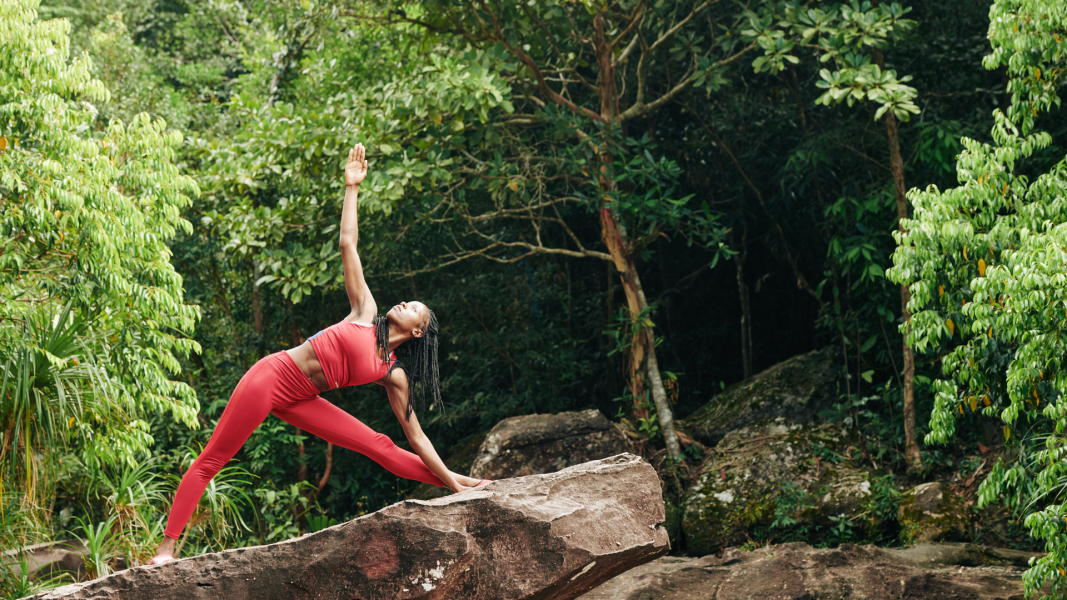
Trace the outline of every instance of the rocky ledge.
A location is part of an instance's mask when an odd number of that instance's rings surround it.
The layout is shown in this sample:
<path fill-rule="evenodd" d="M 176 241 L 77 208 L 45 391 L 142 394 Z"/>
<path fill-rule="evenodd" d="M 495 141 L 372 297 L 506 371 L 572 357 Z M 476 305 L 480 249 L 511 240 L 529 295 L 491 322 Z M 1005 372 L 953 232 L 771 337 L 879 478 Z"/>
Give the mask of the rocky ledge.
<path fill-rule="evenodd" d="M 1022 574 L 1032 553 L 965 544 L 922 544 L 902 549 L 890 549 L 871 546 L 842 545 L 834 549 L 815 549 L 801 542 L 764 547 L 750 553 L 728 548 L 720 558 L 713 555 L 700 558 L 664 557 L 637 568 L 608 582 L 584 596 L 582 600 L 747 600 L 810 600 L 823 598 L 838 600 L 1023 600 Z M 1051 593 L 1051 585 L 1042 592 Z"/>
<path fill-rule="evenodd" d="M 285 542 L 203 555 L 152 567 L 135 567 L 91 582 L 69 585 L 30 597 L 36 600 L 70 599 L 155 600 L 223 598 L 227 600 L 276 599 L 543 599 L 564 600 L 576 598 L 607 580 L 666 553 L 670 544 L 663 528 L 664 510 L 659 479 L 651 466 L 636 455 L 622 454 L 578 465 L 556 473 L 497 481 L 477 490 L 427 501 L 408 500 L 352 521 Z"/>

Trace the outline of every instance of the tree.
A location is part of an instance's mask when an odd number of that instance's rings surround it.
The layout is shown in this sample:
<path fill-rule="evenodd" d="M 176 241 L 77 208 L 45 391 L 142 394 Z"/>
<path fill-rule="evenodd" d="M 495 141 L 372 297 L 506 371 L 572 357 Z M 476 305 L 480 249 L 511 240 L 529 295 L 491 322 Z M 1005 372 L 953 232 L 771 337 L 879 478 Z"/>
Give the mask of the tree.
<path fill-rule="evenodd" d="M 888 276 L 911 291 L 912 327 L 905 332 L 914 348 L 942 353 L 945 380 L 936 382 L 937 396 L 927 443 L 948 443 L 955 435 L 958 420 L 971 413 L 1002 420 L 1005 443 L 1018 446 L 1018 452 L 1002 456 L 979 488 L 979 506 L 1002 502 L 1022 516 L 1034 536 L 1044 540 L 1049 554 L 1032 563 L 1024 578 L 1029 593 L 1054 580 L 1057 597 L 1064 593 L 1067 553 L 1062 486 L 1067 478 L 1063 459 L 1067 413 L 1064 409 L 1067 375 L 1063 358 L 1067 345 L 1067 202 L 1067 165 L 1062 148 L 1050 153 L 1051 135 L 1037 129 L 1039 115 L 1061 105 L 1057 91 L 1064 81 L 1067 52 L 1067 5 L 1049 0 L 996 0 L 990 12 L 989 38 L 994 51 L 984 59 L 986 69 L 1005 68 L 1009 78 L 1010 106 L 995 111 L 991 144 L 965 138 L 956 169 L 961 186 L 943 191 L 933 187 L 908 193 L 916 212 L 896 234 L 898 244 Z"/>
<path fill-rule="evenodd" d="M 99 128 L 94 104 L 106 101 L 109 93 L 100 81 L 90 78 L 91 63 L 85 53 L 69 62 L 69 25 L 65 20 L 39 21 L 36 16 L 37 0 L 18 0 L 0 5 L 0 164 L 0 392 L 0 454 L 5 482 L 21 482 L 30 504 L 46 489 L 49 460 L 72 443 L 90 463 L 116 463 L 147 450 L 151 441 L 144 418 L 148 413 L 169 413 L 186 426 L 195 427 L 198 404 L 191 387 L 169 377 L 179 372 L 178 356 L 200 348 L 189 336 L 198 317 L 198 307 L 183 304 L 182 278 L 172 268 L 166 243 L 178 229 L 191 227 L 178 213 L 199 190 L 172 162 L 183 135 L 141 113 L 127 125 L 117 120 Z"/>
<path fill-rule="evenodd" d="M 885 70 L 883 50 L 890 35 L 914 27 L 914 22 L 902 18 L 909 10 L 894 3 L 881 5 L 861 11 L 841 6 L 841 20 L 847 26 L 833 25 L 846 33 L 842 36 L 826 36 L 823 43 L 816 45 L 823 61 L 834 60 L 836 71 L 820 70 L 819 88 L 828 90 L 816 100 L 817 104 L 828 105 L 845 102 L 850 106 L 854 103 L 867 101 L 878 107 L 874 116 L 875 120 L 884 119 L 896 207 L 897 229 L 901 229 L 903 221 L 908 218 L 908 206 L 905 194 L 904 163 L 900 148 L 898 121 L 908 121 L 911 115 L 920 112 L 914 101 L 917 91 L 906 84 L 912 76 L 897 77 L 895 70 Z M 922 469 L 922 461 L 916 437 L 915 374 L 914 353 L 905 336 L 903 343 L 903 365 L 901 376 L 905 433 L 905 456 L 911 469 Z M 900 305 L 904 332 L 910 327 L 911 315 L 908 308 L 910 293 L 906 284 L 900 287 Z M 812 12 L 801 13 L 800 26 L 819 27 L 820 23 L 837 21 Z"/>
<path fill-rule="evenodd" d="M 898 24 L 900 16 L 890 11 L 809 11 L 798 4 L 761 2 L 745 9 L 708 1 L 659 4 L 639 0 L 592 5 L 560 2 L 511 5 L 478 2 L 473 11 L 468 4 L 449 2 L 394 5 L 389 17 L 462 42 L 469 53 L 485 57 L 508 78 L 517 112 L 495 123 L 500 138 L 521 140 L 527 150 L 495 162 L 472 160 L 465 166 L 468 173 L 509 181 L 515 196 L 523 194 L 517 187 L 529 177 L 531 163 L 549 172 L 536 179 L 537 201 L 508 198 L 514 209 L 497 202 L 474 211 L 464 198 L 444 198 L 441 205 L 469 227 L 463 232 L 481 243 L 459 246 L 448 258 L 452 262 L 474 256 L 508 261 L 539 253 L 608 259 L 620 274 L 632 320 L 643 318 L 651 308 L 638 272 L 638 258 L 652 240 L 677 223 L 672 217 L 683 213 L 692 222 L 702 213 L 685 205 L 687 199 L 662 194 L 672 188 L 661 177 L 651 205 L 633 174 L 647 165 L 619 154 L 629 145 L 627 131 L 693 90 L 703 89 L 709 96 L 720 89 L 727 69 L 747 56 L 757 71 L 776 72 L 800 59 L 792 55 L 798 37 L 827 49 L 836 35 L 844 40 L 836 45 L 850 48 L 863 41 L 881 39 Z M 644 326 L 635 337 L 629 358 L 631 394 L 643 399 L 647 380 L 669 453 L 677 459 L 680 450 L 659 369 L 654 329 Z M 609 252 L 599 252 L 583 244 L 557 210 L 583 193 L 589 200 L 583 204 L 597 215 L 600 240 Z M 708 222 L 699 238 L 717 256 L 724 246 L 718 226 Z M 501 230 L 484 231 L 492 221 L 524 219 L 527 225 L 504 240 Z M 570 248 L 545 243 L 545 230 L 561 227 L 560 243 L 574 242 Z M 563 162 L 555 150 L 559 146 L 590 149 L 588 158 L 573 150 Z M 792 260 L 798 286 L 815 294 Z M 533 140 L 540 138 L 552 146 L 537 150 Z M 550 178 L 559 185 L 543 185 Z M 650 153 L 647 162 L 657 164 Z"/>

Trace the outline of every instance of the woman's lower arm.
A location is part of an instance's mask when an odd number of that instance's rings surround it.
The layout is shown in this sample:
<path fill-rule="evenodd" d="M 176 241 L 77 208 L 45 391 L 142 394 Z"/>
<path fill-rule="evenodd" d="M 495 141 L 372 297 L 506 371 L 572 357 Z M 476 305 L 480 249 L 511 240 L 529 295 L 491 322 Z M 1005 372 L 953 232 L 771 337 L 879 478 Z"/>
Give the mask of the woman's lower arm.
<path fill-rule="evenodd" d="M 447 487 L 453 490 L 457 490 L 459 486 L 459 482 L 454 478 L 452 473 L 447 467 L 439 456 L 429 439 L 424 434 L 408 436 L 408 440 L 416 454 L 421 458 L 426 465 L 441 481 Z"/>
<path fill-rule="evenodd" d="M 340 244 L 349 243 L 353 245 L 357 244 L 358 234 L 358 186 L 346 186 L 346 190 L 344 200 L 340 224 Z"/>

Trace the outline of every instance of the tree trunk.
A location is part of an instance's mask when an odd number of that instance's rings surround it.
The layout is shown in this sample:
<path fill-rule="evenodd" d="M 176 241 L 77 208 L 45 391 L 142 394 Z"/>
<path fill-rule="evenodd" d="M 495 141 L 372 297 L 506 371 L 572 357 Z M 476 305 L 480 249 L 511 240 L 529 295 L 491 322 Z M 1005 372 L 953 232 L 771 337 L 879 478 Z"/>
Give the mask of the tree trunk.
<path fill-rule="evenodd" d="M 305 339 L 300 328 L 297 323 L 292 301 L 286 300 L 285 302 L 287 306 L 289 317 L 289 326 L 291 338 L 291 343 L 294 347 L 302 345 L 304 343 Z"/>
<path fill-rule="evenodd" d="M 601 170 L 601 184 L 605 194 L 600 216 L 602 240 L 608 248 L 616 268 L 620 272 L 629 309 L 636 326 L 636 319 L 648 306 L 633 257 L 630 252 L 625 228 L 611 209 L 612 197 L 617 188 L 614 180 L 608 178 L 613 160 L 611 153 L 605 148 L 600 154 Z M 635 335 L 630 357 L 630 370 L 631 388 L 635 396 L 644 399 L 644 384 L 642 375 L 646 373 L 652 386 L 651 390 L 660 428 L 670 455 L 676 461 L 681 459 L 681 452 L 672 414 L 661 379 L 655 354 L 655 338 L 652 330 L 646 327 L 640 335 Z M 594 20 L 594 46 L 596 50 L 599 73 L 597 85 L 597 91 L 600 101 L 600 115 L 606 124 L 615 122 L 618 111 L 618 96 L 613 69 L 611 65 L 612 47 L 605 38 L 603 13 L 598 13 Z M 646 368 L 642 369 L 646 357 L 648 361 Z"/>
<path fill-rule="evenodd" d="M 643 397 L 642 366 L 647 357 L 648 362 L 647 371 L 652 387 L 653 401 L 657 411 L 658 420 L 668 451 L 673 459 L 680 460 L 681 452 L 673 417 L 660 376 L 655 355 L 655 334 L 650 328 L 644 328 L 641 335 L 636 335 L 631 349 L 630 364 L 631 380 L 636 387 L 633 391 L 636 396 Z M 633 258 L 628 249 L 625 229 L 608 206 L 601 210 L 602 239 L 610 251 L 616 268 L 620 273 L 631 316 L 635 319 L 648 308 L 647 302 Z"/>
<path fill-rule="evenodd" d="M 902 375 L 903 381 L 903 414 L 905 430 L 905 456 L 910 469 L 923 470 L 923 464 L 916 436 L 916 414 L 914 384 L 915 369 L 913 349 L 908 345 L 906 335 L 903 341 L 904 366 Z M 897 120 L 890 110 L 885 117 L 890 152 L 891 166 L 895 190 L 897 210 L 897 229 L 904 233 L 903 220 L 908 218 L 908 210 L 902 157 L 900 151 Z M 902 318 L 906 332 L 910 327 L 911 314 L 907 306 L 910 300 L 910 291 L 906 285 L 900 285 Z"/>
<path fill-rule="evenodd" d="M 261 304 L 260 287 L 257 282 L 261 276 L 261 271 L 259 262 L 253 258 L 253 279 L 252 302 L 254 321 L 254 328 L 257 338 L 257 360 L 264 355 L 265 347 L 263 335 L 263 316 Z"/>
<path fill-rule="evenodd" d="M 326 462 L 323 474 L 319 480 L 315 494 L 315 498 L 320 494 L 328 482 L 331 474 L 332 466 L 332 455 L 334 447 L 332 443 L 328 443 L 325 454 L 325 458 Z"/>
<path fill-rule="evenodd" d="M 743 378 L 748 380 L 753 374 L 753 360 L 751 324 L 751 314 L 749 296 L 749 291 L 744 274 L 744 264 L 747 251 L 747 227 L 743 233 L 741 250 L 734 256 L 741 311 L 741 344 L 743 368 Z"/>
<path fill-rule="evenodd" d="M 904 362 L 902 375 L 903 383 L 903 416 L 905 428 L 905 458 L 908 463 L 908 468 L 914 470 L 923 470 L 923 465 L 916 437 L 916 415 L 914 385 L 915 367 L 913 349 L 907 344 L 906 333 L 902 344 Z M 886 112 L 885 119 L 890 155 L 890 165 L 894 183 L 897 213 L 897 228 L 901 233 L 905 233 L 902 221 L 908 218 L 908 209 L 904 176 L 904 167 L 899 145 L 898 124 L 892 110 Z M 900 285 L 902 318 L 905 331 L 910 329 L 911 314 L 907 307 L 910 297 L 910 291 L 906 285 Z M 880 49 L 876 49 L 874 55 L 875 63 L 884 70 L 884 55 Z"/>

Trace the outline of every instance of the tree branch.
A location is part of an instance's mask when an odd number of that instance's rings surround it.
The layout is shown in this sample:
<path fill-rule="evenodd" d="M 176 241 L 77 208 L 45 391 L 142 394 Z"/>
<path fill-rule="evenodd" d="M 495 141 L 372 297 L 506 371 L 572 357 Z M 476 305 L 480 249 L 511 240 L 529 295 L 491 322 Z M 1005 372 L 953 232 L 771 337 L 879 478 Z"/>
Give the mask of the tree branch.
<path fill-rule="evenodd" d="M 627 36 L 640 24 L 643 19 L 644 2 L 642 2 L 638 5 L 636 14 L 633 18 L 629 26 L 607 45 L 609 51 L 613 49 L 617 44 L 620 41 Z"/>
<path fill-rule="evenodd" d="M 692 85 L 695 66 L 691 68 L 677 85 L 653 102 L 647 104 L 643 101 L 645 77 L 643 73 L 643 67 L 647 53 L 643 50 L 638 69 L 638 86 L 637 99 L 634 104 L 618 116 L 618 121 L 623 122 L 638 117 L 653 111 L 670 101 L 680 93 Z M 753 42 L 732 56 L 718 61 L 711 66 L 712 69 L 728 65 L 757 47 L 757 42 Z"/>
<path fill-rule="evenodd" d="M 695 8 L 681 21 L 661 35 L 652 45 L 649 50 L 653 52 L 663 43 L 672 37 L 695 16 L 713 3 L 716 3 L 720 0 L 706 0 L 703 4 Z"/>
<path fill-rule="evenodd" d="M 489 14 L 496 32 L 496 38 L 505 48 L 510 53 L 526 65 L 534 75 L 538 88 L 545 97 L 558 105 L 563 106 L 575 113 L 597 121 L 604 122 L 603 116 L 586 108 L 578 106 L 573 102 L 565 98 L 550 88 L 545 80 L 544 76 L 534 60 L 519 48 L 514 47 L 508 42 L 503 34 L 496 15 L 491 11 L 483 0 L 478 0 L 478 4 Z"/>

